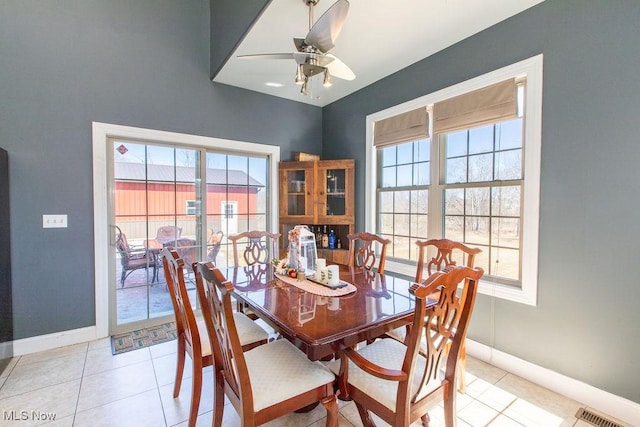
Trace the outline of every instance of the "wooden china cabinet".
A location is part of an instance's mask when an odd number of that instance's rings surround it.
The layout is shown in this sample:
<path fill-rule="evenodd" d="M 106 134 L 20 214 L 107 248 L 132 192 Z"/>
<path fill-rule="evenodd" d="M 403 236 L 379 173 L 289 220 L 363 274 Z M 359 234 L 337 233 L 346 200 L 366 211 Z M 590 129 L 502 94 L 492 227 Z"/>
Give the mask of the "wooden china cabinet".
<path fill-rule="evenodd" d="M 346 264 L 348 257 L 348 244 L 347 235 L 354 232 L 354 208 L 355 160 L 318 160 L 316 161 L 284 161 L 279 164 L 280 225 L 281 241 L 281 249 L 285 251 L 288 244 L 287 233 L 296 225 L 302 224 L 307 225 L 315 231 L 334 230 L 341 245 L 340 249 L 325 249 L 318 245 L 318 257 L 332 261 Z"/>

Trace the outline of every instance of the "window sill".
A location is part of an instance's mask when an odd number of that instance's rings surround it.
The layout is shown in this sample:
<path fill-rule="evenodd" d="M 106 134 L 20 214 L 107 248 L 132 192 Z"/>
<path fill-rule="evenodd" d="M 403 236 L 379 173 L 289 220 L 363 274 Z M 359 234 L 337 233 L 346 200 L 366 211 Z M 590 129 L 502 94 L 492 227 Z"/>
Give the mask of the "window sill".
<path fill-rule="evenodd" d="M 479 292 L 480 294 L 503 299 L 515 302 L 533 306 L 537 305 L 535 289 L 537 289 L 537 284 L 531 283 L 527 286 L 524 284 L 522 288 L 497 283 L 481 279 L 480 282 Z M 385 271 L 404 275 L 410 277 L 415 277 L 416 269 L 414 265 L 387 260 L 385 266 Z"/>

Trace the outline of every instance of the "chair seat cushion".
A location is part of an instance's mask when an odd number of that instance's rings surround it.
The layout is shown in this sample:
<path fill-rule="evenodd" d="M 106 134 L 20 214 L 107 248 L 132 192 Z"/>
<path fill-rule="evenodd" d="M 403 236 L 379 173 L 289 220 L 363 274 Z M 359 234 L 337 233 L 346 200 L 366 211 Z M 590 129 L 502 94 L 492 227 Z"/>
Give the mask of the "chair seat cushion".
<path fill-rule="evenodd" d="M 349 361 L 348 383 L 354 387 L 364 392 L 393 411 L 395 411 L 395 405 L 398 386 L 398 382 L 381 379 L 365 372 L 358 367 L 351 361 Z M 375 364 L 390 369 L 401 370 L 407 347 L 393 338 L 384 338 L 365 346 L 358 350 L 361 355 Z M 424 356 L 418 355 L 410 393 L 415 393 L 419 386 L 426 363 Z M 421 392 L 420 399 L 440 386 L 441 381 L 432 381 L 430 386 Z M 340 368 L 340 359 L 327 365 L 337 375 Z"/>
<path fill-rule="evenodd" d="M 234 318 L 240 341 L 241 346 L 265 340 L 267 340 L 269 336 L 265 330 L 245 314 L 238 312 L 234 312 Z"/>
<path fill-rule="evenodd" d="M 288 341 L 281 339 L 257 347 L 244 353 L 254 398 L 254 410 L 258 411 L 275 404 L 326 384 L 333 383 L 336 376 L 320 362 L 313 362 L 308 359 L 305 354 Z"/>

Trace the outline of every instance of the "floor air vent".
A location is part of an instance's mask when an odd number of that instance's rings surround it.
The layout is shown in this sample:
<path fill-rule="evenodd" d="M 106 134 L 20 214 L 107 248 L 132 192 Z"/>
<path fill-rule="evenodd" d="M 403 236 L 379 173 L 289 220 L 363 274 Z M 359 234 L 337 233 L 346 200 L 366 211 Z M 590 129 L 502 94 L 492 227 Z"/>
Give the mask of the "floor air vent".
<path fill-rule="evenodd" d="M 595 426 L 602 427 L 625 427 L 620 424 L 588 410 L 584 408 L 580 408 L 576 414 L 576 418 L 582 420 L 591 424 Z"/>

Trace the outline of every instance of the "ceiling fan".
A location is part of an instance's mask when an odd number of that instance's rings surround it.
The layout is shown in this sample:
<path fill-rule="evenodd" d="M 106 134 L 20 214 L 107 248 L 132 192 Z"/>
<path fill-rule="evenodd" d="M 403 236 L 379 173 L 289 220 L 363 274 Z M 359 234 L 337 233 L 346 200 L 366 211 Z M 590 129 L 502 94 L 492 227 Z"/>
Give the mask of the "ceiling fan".
<path fill-rule="evenodd" d="M 310 78 L 323 72 L 323 85 L 327 87 L 332 85 L 332 76 L 346 80 L 355 80 L 355 75 L 351 69 L 335 56 L 327 52 L 332 49 L 345 21 L 349 7 L 349 0 L 337 0 L 314 24 L 313 13 L 314 6 L 321 0 L 302 0 L 309 8 L 309 31 L 305 38 L 293 38 L 297 52 L 289 53 L 255 54 L 237 56 L 243 59 L 294 59 L 298 65 L 296 70 L 295 83 L 302 85 L 301 94 L 308 95 L 310 90 L 308 83 Z"/>

